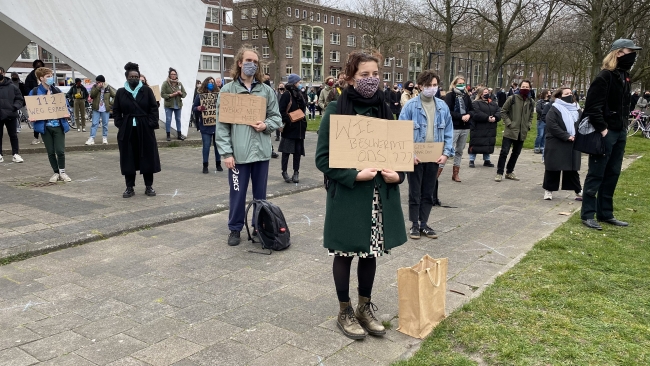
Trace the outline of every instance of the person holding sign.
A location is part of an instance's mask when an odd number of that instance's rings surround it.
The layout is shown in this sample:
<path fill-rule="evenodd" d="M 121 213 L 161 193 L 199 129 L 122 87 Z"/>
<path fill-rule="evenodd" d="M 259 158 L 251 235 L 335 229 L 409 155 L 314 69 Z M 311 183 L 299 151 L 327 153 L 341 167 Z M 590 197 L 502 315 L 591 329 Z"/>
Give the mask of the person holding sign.
<path fill-rule="evenodd" d="M 449 108 L 443 100 L 435 97 L 440 79 L 438 74 L 431 70 L 424 70 L 418 77 L 417 82 L 423 89 L 419 95 L 407 101 L 399 116 L 398 120 L 412 120 L 414 131 L 414 143 L 444 143 L 442 153 L 433 160 L 426 160 L 421 156 L 414 156 L 414 171 L 407 174 L 409 189 L 409 220 L 413 223 L 408 235 L 413 239 L 420 239 L 421 233 L 429 238 L 436 239 L 437 234 L 427 223 L 432 208 L 434 204 L 434 196 L 437 196 L 437 173 L 440 164 L 445 164 L 448 158 L 454 156 L 453 137 L 453 123 Z"/>
<path fill-rule="evenodd" d="M 71 179 L 65 172 L 65 135 L 70 129 L 67 118 L 69 114 L 57 119 L 34 120 L 39 117 L 30 111 L 30 119 L 33 123 L 34 131 L 40 133 L 42 137 L 54 175 L 50 178 L 49 182 L 54 183 L 60 180 L 70 183 Z M 60 94 L 61 92 L 58 88 L 54 86 L 55 80 L 52 69 L 42 67 L 37 69 L 35 74 L 40 82 L 40 86 L 30 91 L 30 96 L 46 96 L 41 103 L 51 102 L 52 100 L 46 97 L 55 94 Z M 62 103 L 66 103 L 64 98 Z M 65 109 L 67 112 L 67 104 Z"/>
<path fill-rule="evenodd" d="M 381 55 L 354 51 L 349 55 L 345 70 L 346 80 L 349 86 L 343 90 L 338 100 L 328 104 L 321 123 L 315 160 L 317 168 L 325 174 L 327 194 L 323 245 L 333 257 L 333 275 L 340 309 L 337 324 L 342 333 L 352 339 L 364 339 L 367 333 L 381 336 L 387 331 L 374 314 L 377 308 L 370 300 L 376 269 L 376 257 L 389 254 L 391 249 L 401 245 L 407 241 L 399 188 L 405 177 L 404 173 L 384 169 L 380 172 L 375 168 L 369 168 L 359 171 L 352 169 L 330 168 L 330 115 L 368 116 L 389 120 L 395 119 L 384 99 L 384 93 L 378 90 L 379 80 L 379 60 L 384 60 Z M 358 280 L 359 301 L 357 307 L 353 309 L 349 295 L 350 272 L 352 261 L 355 256 L 359 257 L 357 274 Z"/>
<path fill-rule="evenodd" d="M 183 104 L 182 99 L 186 97 L 187 94 L 182 83 L 178 80 L 178 76 L 177 72 L 174 68 L 170 67 L 168 73 L 168 79 L 162 83 L 161 90 L 161 97 L 165 100 L 164 105 L 166 116 L 166 125 L 167 141 L 171 140 L 170 131 L 171 133 L 171 122 L 172 114 L 174 114 L 176 123 L 177 139 L 182 140 L 186 139 L 181 132 L 181 111 Z"/>
<path fill-rule="evenodd" d="M 144 179 L 145 187 L 145 195 L 150 196 L 156 196 L 156 191 L 152 188 L 153 180 L 153 174 L 161 171 L 161 167 L 159 157 L 156 138 L 154 130 L 159 128 L 158 117 L 158 108 L 153 91 L 140 80 L 139 65 L 130 62 L 125 65 L 126 81 L 123 88 L 117 90 L 113 106 L 114 123 L 118 130 L 117 138 L 120 155 L 120 163 L 121 173 L 125 176 L 126 188 L 122 198 L 129 198 L 135 195 L 134 191 L 136 172 L 139 170 Z"/>
<path fill-rule="evenodd" d="M 217 171 L 223 171 L 221 164 L 221 158 L 217 148 L 215 139 L 216 125 L 216 120 L 212 116 L 209 121 L 203 119 L 204 112 L 209 109 L 216 114 L 216 101 L 220 90 L 213 77 L 207 77 L 197 89 L 194 100 L 193 109 L 197 126 L 201 133 L 202 137 L 203 169 L 203 174 L 208 174 L 209 155 L 211 146 L 214 146 L 216 162 L 216 167 Z M 203 105 L 209 100 L 210 106 Z"/>
<path fill-rule="evenodd" d="M 284 127 L 281 134 L 282 138 L 279 145 L 278 151 L 282 153 L 281 167 L 282 171 L 282 178 L 288 183 L 299 183 L 299 172 L 301 156 L 305 156 L 304 140 L 307 127 L 307 123 L 304 112 L 306 107 L 305 102 L 301 94 L 300 76 L 296 74 L 290 74 L 285 85 L 286 91 L 279 101 L 279 109 Z M 293 154 L 293 176 L 290 178 L 287 172 L 289 156 Z M 301 118 L 294 118 L 296 113 L 301 114 Z"/>
<path fill-rule="evenodd" d="M 252 181 L 253 199 L 266 199 L 266 194 L 269 164 L 271 156 L 271 135 L 274 131 L 282 126 L 282 121 L 278 108 L 277 100 L 273 89 L 262 83 L 263 77 L 259 64 L 260 54 L 249 45 L 244 45 L 238 51 L 231 69 L 231 74 L 233 81 L 223 86 L 217 101 L 216 122 L 216 140 L 218 151 L 223 157 L 225 166 L 229 169 L 228 178 L 230 189 L 229 220 L 228 225 L 230 232 L 228 239 L 228 245 L 235 246 L 240 243 L 240 233 L 245 223 L 245 213 L 246 197 L 249 181 Z M 265 119 L 257 121 L 253 125 L 227 123 L 219 119 L 220 100 L 227 94 L 250 95 L 265 98 Z"/>

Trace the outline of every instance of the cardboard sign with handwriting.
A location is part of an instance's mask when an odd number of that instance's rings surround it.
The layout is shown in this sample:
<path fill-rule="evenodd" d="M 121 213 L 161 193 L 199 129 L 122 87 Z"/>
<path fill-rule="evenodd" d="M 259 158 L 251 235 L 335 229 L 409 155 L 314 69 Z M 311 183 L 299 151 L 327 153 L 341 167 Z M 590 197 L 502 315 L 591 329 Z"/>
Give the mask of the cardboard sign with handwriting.
<path fill-rule="evenodd" d="M 65 118 L 69 116 L 65 96 L 62 92 L 57 94 L 29 96 L 24 97 L 26 106 L 30 120 L 35 121 Z"/>
<path fill-rule="evenodd" d="M 247 94 L 220 93 L 219 100 L 219 122 L 223 123 L 255 125 L 260 121 L 266 120 L 266 98 Z"/>
<path fill-rule="evenodd" d="M 330 168 L 355 168 L 360 170 L 367 168 L 388 169 L 396 171 L 409 172 L 414 171 L 413 152 L 413 121 L 387 120 L 364 116 L 340 115 L 330 115 L 330 143 L 329 162 Z"/>
<path fill-rule="evenodd" d="M 154 94 L 156 101 L 160 102 L 161 98 L 160 86 L 158 85 L 152 85 L 154 86 L 150 86 Z"/>
<path fill-rule="evenodd" d="M 216 105 L 218 93 L 204 93 L 199 95 L 200 101 L 200 105 L 206 108 L 202 113 L 203 123 L 204 126 L 216 126 Z"/>
<path fill-rule="evenodd" d="M 423 163 L 431 162 L 435 162 L 439 159 L 443 152 L 444 142 L 435 142 L 431 143 L 414 143 L 414 152 L 415 156 Z"/>

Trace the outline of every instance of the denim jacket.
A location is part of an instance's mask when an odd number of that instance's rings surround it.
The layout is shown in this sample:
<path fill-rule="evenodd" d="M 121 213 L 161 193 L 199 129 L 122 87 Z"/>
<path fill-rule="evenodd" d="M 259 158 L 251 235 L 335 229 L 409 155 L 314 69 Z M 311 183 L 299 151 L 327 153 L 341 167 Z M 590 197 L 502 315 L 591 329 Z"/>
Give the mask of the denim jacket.
<path fill-rule="evenodd" d="M 454 156 L 453 139 L 453 124 L 451 115 L 447 104 L 441 99 L 435 97 L 436 111 L 435 119 L 436 129 L 434 135 L 434 142 L 444 142 L 443 155 L 450 157 Z M 399 116 L 399 120 L 412 120 L 414 124 L 414 143 L 421 143 L 425 142 L 428 121 L 425 110 L 423 108 L 420 95 L 411 99 L 404 105 Z"/>

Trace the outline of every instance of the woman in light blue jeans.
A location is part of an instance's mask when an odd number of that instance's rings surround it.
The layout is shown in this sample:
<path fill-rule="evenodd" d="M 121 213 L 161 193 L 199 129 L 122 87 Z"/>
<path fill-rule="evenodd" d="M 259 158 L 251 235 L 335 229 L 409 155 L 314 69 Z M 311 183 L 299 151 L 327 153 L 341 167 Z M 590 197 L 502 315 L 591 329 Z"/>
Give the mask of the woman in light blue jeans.
<path fill-rule="evenodd" d="M 162 83 L 161 90 L 161 97 L 165 100 L 164 104 L 166 117 L 166 125 L 167 141 L 171 140 L 170 134 L 171 130 L 171 123 L 172 113 L 175 117 L 177 136 L 178 140 L 184 140 L 185 138 L 181 133 L 181 112 L 183 104 L 182 99 L 186 97 L 187 94 L 182 84 L 178 79 L 178 75 L 175 69 L 170 67 L 167 80 Z"/>
<path fill-rule="evenodd" d="M 215 140 L 216 124 L 208 126 L 205 126 L 202 112 L 206 109 L 205 105 L 201 105 L 201 101 L 200 94 L 213 93 L 218 95 L 220 88 L 215 84 L 215 79 L 211 77 L 207 77 L 197 89 L 195 96 L 192 110 L 195 116 L 195 120 L 197 124 L 197 129 L 200 130 L 202 138 L 203 173 L 208 175 L 209 156 L 211 148 L 214 147 L 216 162 L 216 167 L 217 171 L 223 171 L 221 164 L 220 154 L 217 149 Z M 215 95 L 215 104 L 217 99 Z"/>

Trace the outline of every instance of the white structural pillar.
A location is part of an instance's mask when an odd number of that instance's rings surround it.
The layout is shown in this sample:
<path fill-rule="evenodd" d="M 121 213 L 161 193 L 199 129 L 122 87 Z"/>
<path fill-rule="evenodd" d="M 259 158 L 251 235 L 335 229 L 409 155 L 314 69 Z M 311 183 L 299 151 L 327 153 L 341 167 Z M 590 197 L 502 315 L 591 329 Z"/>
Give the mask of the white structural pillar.
<path fill-rule="evenodd" d="M 146 76 L 150 85 L 160 85 L 166 80 L 168 67 L 174 67 L 187 92 L 182 113 L 182 133 L 187 135 L 195 82 L 200 56 L 207 6 L 198 0 L 55 0 L 0 0 L 0 37 L 2 44 L 0 55 L 0 65 L 8 68 L 17 58 L 30 41 L 35 42 L 72 67 L 90 78 L 103 74 L 109 84 L 116 88 L 122 87 L 125 81 L 124 66 L 128 61 L 139 64 L 141 73 Z M 161 100 L 160 119 L 165 120 L 165 112 Z"/>

